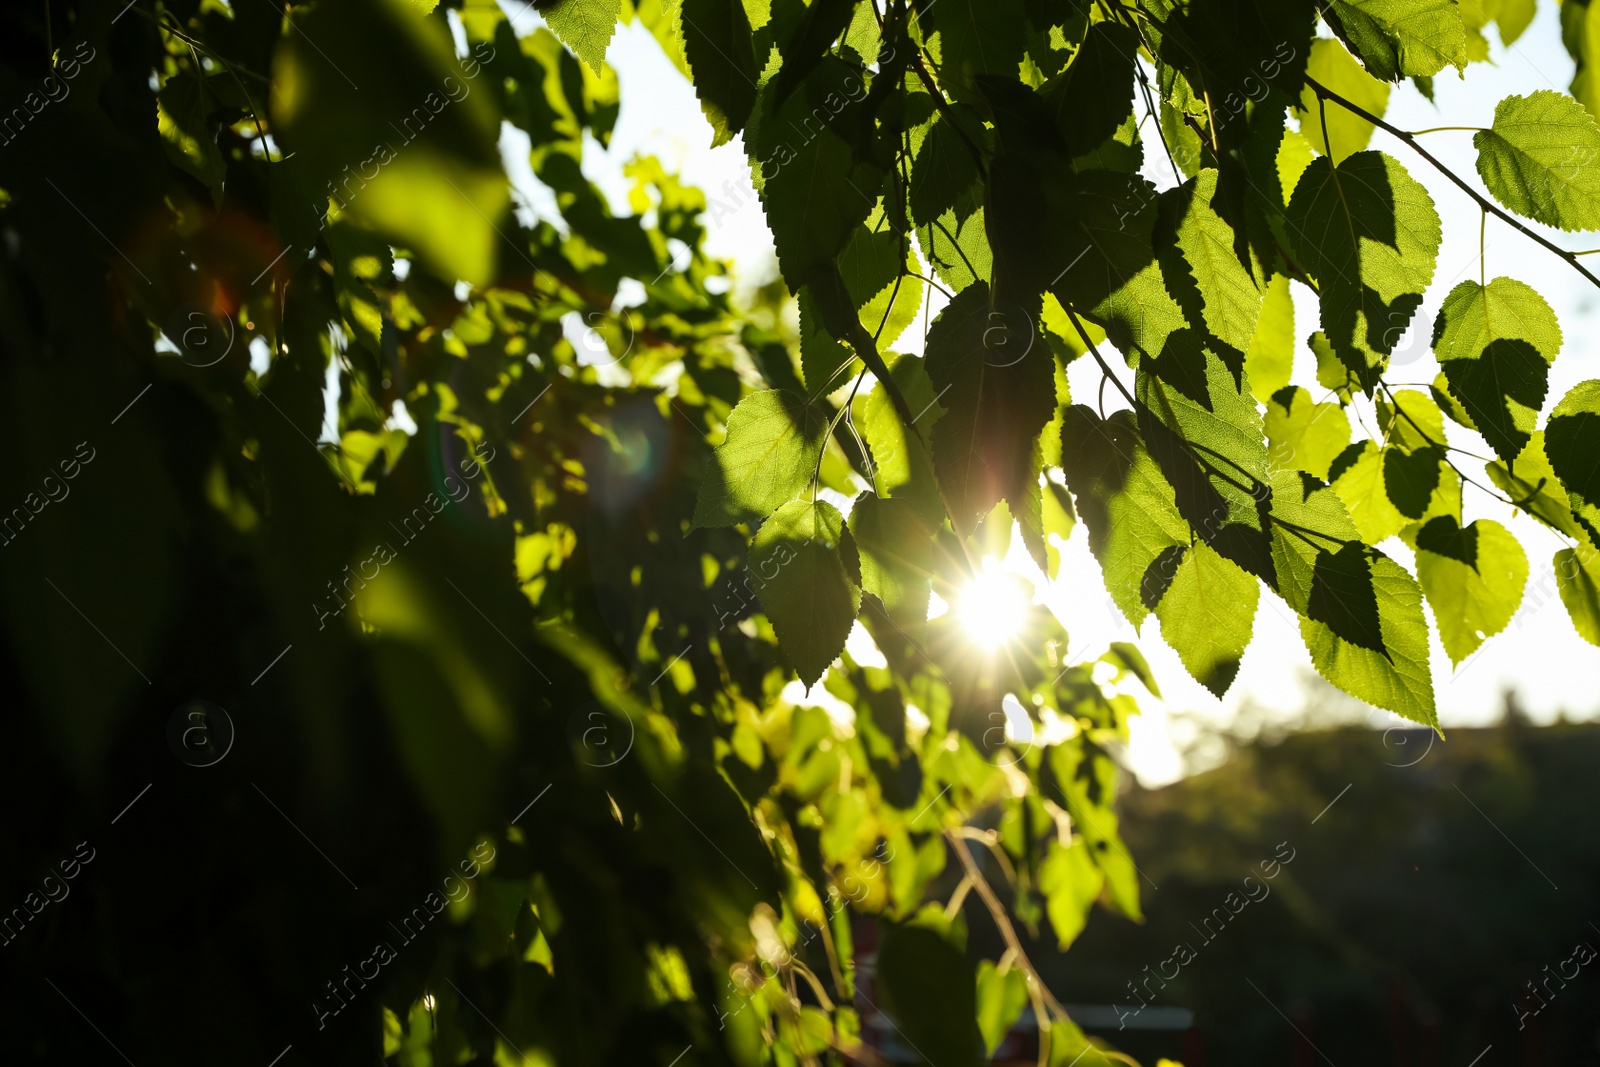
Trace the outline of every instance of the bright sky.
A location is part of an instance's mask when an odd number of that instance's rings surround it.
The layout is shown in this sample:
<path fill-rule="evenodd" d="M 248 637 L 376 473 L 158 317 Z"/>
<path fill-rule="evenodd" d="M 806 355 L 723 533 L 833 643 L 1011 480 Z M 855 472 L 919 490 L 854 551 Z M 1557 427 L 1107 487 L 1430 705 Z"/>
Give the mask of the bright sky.
<path fill-rule="evenodd" d="M 1309 662 L 1294 614 L 1273 594 L 1263 591 L 1253 638 L 1234 686 L 1221 702 L 1193 681 L 1160 638 L 1153 617 L 1138 636 L 1111 605 L 1080 525 L 1067 545 L 1059 581 L 1049 584 L 1015 544 L 1007 563 L 1029 575 L 1070 632 L 1072 658 L 1097 656 L 1111 640 L 1140 638 L 1166 699 L 1145 701 L 1146 713 L 1134 726 L 1130 758 L 1141 779 L 1151 785 L 1178 777 L 1181 764 L 1167 731 L 1169 708 L 1225 723 L 1245 699 L 1289 712 L 1301 706 Z M 771 239 L 738 142 L 710 150 L 712 133 L 689 86 L 642 26 L 620 27 L 607 55 L 620 78 L 622 109 L 609 154 L 592 145 L 584 169 L 619 208 L 627 202 L 621 164 L 635 154 L 653 154 L 708 195 L 709 254 L 733 260 L 743 281 L 759 280 L 775 272 Z M 1563 544 L 1554 534 L 1469 485 L 1464 492 L 1465 519 L 1491 518 L 1510 527 L 1529 552 L 1530 575 L 1522 606 L 1508 628 L 1455 671 L 1434 637 L 1433 663 L 1440 719 L 1445 728 L 1483 724 L 1499 716 L 1502 691 L 1514 687 L 1536 721 L 1600 715 L 1600 650 L 1577 637 L 1555 590 L 1550 557 Z M 1466 82 L 1445 71 L 1435 80 L 1437 108 L 1408 85 L 1393 90 L 1387 119 L 1411 131 L 1442 125 L 1488 126 L 1499 98 L 1549 88 L 1565 91 L 1574 67 L 1560 42 L 1557 3 L 1543 0 L 1536 21 L 1511 50 L 1493 40 L 1492 63 L 1471 66 Z M 1600 375 L 1596 347 L 1587 332 L 1600 294 L 1564 263 L 1492 218 L 1486 235 L 1487 277 L 1507 275 L 1530 284 L 1544 295 L 1562 322 L 1566 342 L 1551 374 L 1545 413 L 1577 382 Z M 1439 369 L 1428 347 L 1434 313 L 1451 287 L 1479 273 L 1479 212 L 1473 202 L 1398 141 L 1378 130 L 1371 145 L 1397 157 L 1430 190 L 1445 226 L 1434 283 L 1388 374 L 1394 384 L 1430 382 Z M 1427 147 L 1442 161 L 1479 188 L 1470 132 L 1428 134 Z M 1315 327 L 1315 302 L 1297 285 L 1297 383 L 1314 384 L 1314 361 L 1303 340 Z M 552 204 L 526 167 L 525 150 L 510 144 L 507 162 L 533 205 Z M 1100 383 L 1098 371 L 1089 360 L 1077 360 L 1068 378 L 1075 399 L 1091 402 Z M 1163 189 L 1175 181 L 1162 152 L 1147 150 L 1146 175 Z M 1450 442 L 1484 456 L 1491 452 L 1478 436 L 1450 424 Z M 525 6 L 513 18 L 519 33 L 531 32 L 539 17 Z M 1555 242 L 1577 250 L 1600 242 L 1545 231 Z M 1395 537 L 1381 547 L 1410 568 L 1409 550 Z M 896 347 L 919 352 L 922 330 L 913 327 Z M 1483 483 L 1482 464 L 1457 456 L 1465 471 Z M 1371 724 L 1384 728 L 1400 721 L 1389 713 L 1374 713 Z M 1361 413 L 1369 427 L 1376 423 L 1369 403 Z"/>

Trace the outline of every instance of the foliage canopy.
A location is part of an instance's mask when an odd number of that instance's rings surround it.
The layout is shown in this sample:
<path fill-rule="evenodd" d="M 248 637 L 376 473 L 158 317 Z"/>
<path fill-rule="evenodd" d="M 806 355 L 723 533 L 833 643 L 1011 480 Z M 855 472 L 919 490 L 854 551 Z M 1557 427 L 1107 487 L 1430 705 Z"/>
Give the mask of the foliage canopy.
<path fill-rule="evenodd" d="M 1466 483 L 1549 526 L 1565 544 L 1550 564 L 1577 632 L 1600 644 L 1600 381 L 1546 403 L 1563 328 L 1538 292 L 1511 277 L 1460 282 L 1431 326 L 1443 372 L 1427 389 L 1390 386 L 1387 363 L 1434 282 L 1442 213 L 1407 165 L 1439 166 L 1417 139 L 1382 119 L 1394 82 L 1453 75 L 1528 28 L 1534 0 L 884 0 L 555 0 L 537 30 L 488 0 L 59 2 L 4 14 L 0 164 L 0 327 L 12 461 L 4 469 L 7 688 L 25 715 L 8 791 L 35 811 L 39 786 L 66 798 L 12 845 L 19 870 L 67 840 L 99 835 L 115 853 L 51 932 L 25 929 L 19 951 L 80 993 L 134 1060 L 254 1062 L 288 1044 L 309 1061 L 633 1063 L 815 1063 L 862 1051 L 861 1004 L 885 1008 L 905 1045 L 930 1064 L 972 1062 L 1031 1005 L 1045 1064 L 1106 1063 L 1041 982 L 1013 931 L 1049 929 L 1065 949 L 1096 902 L 1138 919 L 1140 875 L 1117 833 L 1117 752 L 1150 668 L 1129 643 L 1082 661 L 1049 611 L 1029 606 L 1022 639 L 983 648 L 931 600 L 957 604 L 1013 536 L 1050 577 L 1080 519 L 1114 604 L 1137 626 L 1151 615 L 1192 676 L 1220 696 L 1232 684 L 1264 599 L 1293 611 L 1313 664 L 1346 693 L 1436 728 L 1427 614 L 1457 664 L 1510 622 L 1531 567 L 1506 525 L 1463 512 Z M 605 54 L 619 19 L 642 22 L 691 81 L 719 144 L 740 138 L 777 252 L 782 280 L 741 302 L 703 246 L 706 200 L 649 158 L 632 161 L 626 214 L 584 172 L 586 144 L 609 144 L 621 103 Z M 1599 281 L 1537 228 L 1600 230 L 1600 144 L 1585 5 L 1567 0 L 1562 28 L 1581 69 L 1571 92 L 1508 97 L 1474 139 L 1482 188 L 1450 175 L 1473 204 Z M 197 698 L 223 705 L 239 724 L 239 749 L 212 770 L 175 767 L 159 736 L 174 708 Z M 187 913 L 144 888 L 129 841 L 188 870 L 210 912 L 197 939 L 125 932 Z M 61 1058 L 60 1006 L 42 985 L 3 1009 L 37 1057 Z M 470 862 L 467 893 L 417 938 L 394 926 Z M 206 968 L 206 1040 L 181 1039 L 172 991 Z M 975 968 L 963 950 L 969 911 L 1007 933 L 1008 952 Z M 1295 375 L 1295 292 L 1316 302 L 1314 378 Z M 1069 396 L 1065 367 L 1091 359 L 1121 400 Z M 518 199 L 501 148 L 522 145 L 545 208 Z M 937 291 L 945 299 L 917 356 L 893 351 Z M 153 789 L 141 821 L 107 822 L 143 782 Z M 1462 433 L 1479 433 L 1495 456 L 1472 472 Z M 833 713 L 787 688 L 794 677 L 831 695 Z M 856 915 L 881 919 L 858 960 Z M 1414 568 L 1379 547 L 1398 536 Z"/>

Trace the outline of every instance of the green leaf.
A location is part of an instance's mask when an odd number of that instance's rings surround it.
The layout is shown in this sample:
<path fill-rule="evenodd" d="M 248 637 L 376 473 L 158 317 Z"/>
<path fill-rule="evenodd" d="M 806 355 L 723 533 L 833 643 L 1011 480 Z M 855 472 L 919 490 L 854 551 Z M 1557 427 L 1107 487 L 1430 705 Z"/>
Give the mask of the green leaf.
<path fill-rule="evenodd" d="M 1546 524 L 1574 538 L 1582 539 L 1585 533 L 1575 520 L 1569 501 L 1546 453 L 1546 431 L 1535 431 L 1522 451 L 1515 460 L 1508 463 L 1493 461 L 1486 464 L 1485 470 L 1492 482 L 1525 511 Z"/>
<path fill-rule="evenodd" d="M 799 333 L 802 377 L 809 395 L 819 399 L 832 393 L 850 381 L 840 370 L 854 359 L 851 350 L 827 332 L 817 309 L 811 286 L 801 288 L 798 299 Z"/>
<path fill-rule="evenodd" d="M 703 109 L 715 132 L 713 146 L 727 142 L 746 125 L 755 106 L 760 68 L 755 60 L 750 22 L 741 0 L 683 0 L 681 11 L 684 54 L 691 71 L 691 80 Z"/>
<path fill-rule="evenodd" d="M 1386 112 L 1390 89 L 1388 84 L 1375 78 L 1364 69 L 1337 39 L 1321 38 L 1312 43 L 1306 72 L 1319 83 L 1377 117 L 1382 117 Z M 1308 86 L 1303 89 L 1296 113 L 1300 122 L 1301 134 L 1314 150 L 1338 162 L 1368 147 L 1375 128 L 1373 124 L 1334 103 L 1322 104 L 1313 89 Z"/>
<path fill-rule="evenodd" d="M 964 953 L 934 931 L 922 926 L 892 925 L 886 930 L 878 954 L 878 976 L 885 1010 L 919 1062 L 939 1067 L 965 1067 L 978 1062 L 982 1037 L 977 1024 L 976 983 L 973 968 Z"/>
<path fill-rule="evenodd" d="M 1568 492 L 1573 511 L 1581 511 L 1583 503 L 1600 506 L 1600 409 L 1600 379 L 1581 382 L 1568 392 L 1552 411 L 1544 433 L 1544 449 L 1552 469 Z"/>
<path fill-rule="evenodd" d="M 1241 261 L 1235 247 L 1236 232 L 1217 213 L 1213 205 L 1217 190 L 1218 171 L 1208 167 L 1183 187 L 1188 193 L 1186 207 L 1177 226 L 1176 243 L 1203 298 L 1201 312 L 1205 325 L 1213 335 L 1242 353 L 1251 346 L 1262 304 L 1262 294 L 1252 274 Z"/>
<path fill-rule="evenodd" d="M 1442 412 L 1431 396 L 1416 390 L 1396 390 L 1388 396 L 1378 396 L 1375 406 L 1380 430 L 1390 444 L 1412 450 L 1433 445 L 1447 444 Z"/>
<path fill-rule="evenodd" d="M 1083 930 L 1090 909 L 1101 894 L 1105 878 L 1089 854 L 1089 848 L 1082 836 L 1075 836 L 1068 845 L 1053 837 L 1049 843 L 1049 851 L 1038 872 L 1039 889 L 1047 898 L 1047 913 L 1060 949 L 1066 950 Z"/>
<path fill-rule="evenodd" d="M 1600 128 L 1591 114 L 1574 98 L 1552 90 L 1539 90 L 1527 96 L 1509 96 L 1498 103 L 1492 128 L 1475 133 L 1473 142 L 1478 151 L 1478 171 L 1490 193 L 1509 210 L 1563 230 L 1600 230 Z"/>
<path fill-rule="evenodd" d="M 1268 537 L 1261 524 L 1260 507 L 1266 495 L 1268 456 L 1261 418 L 1244 385 L 1214 351 L 1196 346 L 1193 331 L 1183 331 L 1159 358 L 1144 364 L 1138 373 L 1135 390 L 1140 431 L 1148 449 L 1172 485 L 1179 510 L 1200 537 L 1240 567 L 1270 581 L 1272 575 Z"/>
<path fill-rule="evenodd" d="M 1222 557 L 1202 541 L 1187 549 L 1155 611 L 1165 640 L 1172 646 L 1191 675 L 1220 699 L 1236 677 L 1242 656 L 1250 640 L 1259 594 L 1257 579 Z"/>
<path fill-rule="evenodd" d="M 860 101 L 866 96 L 861 71 L 832 56 L 823 58 L 797 90 L 772 112 L 772 101 L 776 95 L 771 81 L 762 91 L 762 117 L 754 132 L 754 161 L 764 179 L 760 193 L 784 278 L 795 288 L 809 281 L 813 272 L 832 263 L 874 207 L 873 197 L 881 183 L 879 164 L 858 159 L 845 137 L 859 120 Z"/>
<path fill-rule="evenodd" d="M 1563 337 L 1555 314 L 1535 289 L 1503 276 L 1485 286 L 1469 281 L 1456 286 L 1445 300 L 1434 326 L 1434 347 L 1453 398 L 1463 406 L 1474 425 L 1502 459 L 1511 460 L 1526 446 L 1545 398 L 1549 369 L 1560 349 Z"/>
<path fill-rule="evenodd" d="M 1349 446 L 1353 456 L 1342 455 L 1329 472 L 1333 477 L 1333 488 L 1348 510 L 1348 516 L 1355 525 L 1362 541 L 1375 544 L 1399 532 L 1406 524 L 1406 519 L 1391 501 L 1385 487 L 1385 461 L 1383 453 L 1369 440 Z"/>
<path fill-rule="evenodd" d="M 1171 294 L 1154 255 L 1153 234 L 1159 204 L 1154 188 L 1143 179 L 1097 170 L 1048 182 L 1041 193 L 1045 206 L 1043 219 L 1027 200 L 1012 206 L 1019 214 L 1012 226 L 1014 241 L 1049 246 L 1049 256 L 1038 264 L 1037 283 L 1048 286 L 1064 306 L 1091 309 L 1113 343 L 1126 352 L 1136 346 L 1149 354 L 1160 353 L 1171 333 L 1189 322 Z"/>
<path fill-rule="evenodd" d="M 1151 695 L 1161 698 L 1161 691 L 1155 679 L 1153 672 L 1144 656 L 1133 643 L 1124 641 L 1114 641 L 1109 644 L 1107 652 L 1101 657 L 1101 661 L 1117 667 L 1119 681 L 1124 674 L 1132 674 Z"/>
<path fill-rule="evenodd" d="M 1395 81 L 1401 77 L 1432 76 L 1447 66 L 1464 67 L 1467 61 L 1465 30 L 1456 0 L 1333 0 L 1324 14 L 1361 58 L 1373 75 L 1385 81 Z"/>
<path fill-rule="evenodd" d="M 1316 380 L 1319 385 L 1329 390 L 1343 403 L 1348 403 L 1361 386 L 1360 382 L 1338 356 L 1322 331 L 1318 330 L 1308 336 L 1307 343 L 1316 361 Z"/>
<path fill-rule="evenodd" d="M 912 429 L 905 428 L 884 387 L 875 387 L 867 398 L 863 430 L 872 453 L 874 487 L 879 495 L 909 501 L 930 525 L 937 526 L 944 521 L 944 508 L 935 475 L 931 455 L 918 430 L 925 435 L 943 416 L 935 390 L 927 375 L 923 358 L 902 355 L 891 367 L 891 376 L 905 398 L 916 422 Z"/>
<path fill-rule="evenodd" d="M 1086 405 L 1073 405 L 1063 412 L 1062 447 L 1063 469 L 1079 513 L 1088 528 L 1089 545 L 1099 563 L 1108 592 L 1129 621 L 1137 626 L 1149 612 L 1140 594 L 1148 569 L 1169 549 L 1190 544 L 1191 529 L 1177 511 L 1173 491 L 1138 437 L 1131 412 L 1121 411 L 1103 421 Z"/>
<path fill-rule="evenodd" d="M 1301 621 L 1301 634 L 1317 670 L 1324 678 L 1349 695 L 1436 729 L 1438 725 L 1428 658 L 1428 628 L 1422 609 L 1422 594 L 1414 579 L 1398 564 L 1375 551 L 1353 543 L 1336 554 L 1322 553 L 1311 593 L 1311 613 Z"/>
<path fill-rule="evenodd" d="M 1488 638 L 1506 628 L 1521 600 L 1528 573 L 1528 561 L 1518 541 L 1503 525 L 1481 518 L 1462 528 L 1452 516 L 1441 516 L 1430 520 L 1417 534 L 1417 565 L 1419 582 L 1431 606 L 1442 643 L 1453 664 L 1458 666 Z"/>
<path fill-rule="evenodd" d="M 1562 549 L 1555 554 L 1553 561 L 1560 596 L 1568 611 L 1575 629 L 1583 639 L 1594 645 L 1600 645 L 1600 552 L 1596 552 L 1592 543 L 1585 541 L 1576 548 Z"/>
<path fill-rule="evenodd" d="M 781 506 L 763 525 L 751 543 L 752 566 L 765 578 L 770 571 L 772 575 L 757 593 L 784 654 L 808 688 L 817 681 L 843 649 L 860 607 L 861 591 L 846 564 L 846 556 L 855 552 L 845 533 L 843 516 L 826 501 L 795 500 Z"/>
<path fill-rule="evenodd" d="M 1401 514 L 1413 520 L 1422 518 L 1427 511 L 1435 491 L 1440 486 L 1441 470 L 1445 457 L 1441 450 L 1427 445 L 1412 452 L 1394 445 L 1382 449 L 1384 489 L 1390 501 Z"/>
<path fill-rule="evenodd" d="M 832 46 L 852 21 L 856 0 L 814 0 L 803 11 L 790 38 L 776 42 L 783 57 L 783 64 L 773 85 L 776 104 L 785 105 L 799 86 L 812 77 L 825 56 L 831 59 L 829 53 Z M 840 88 L 835 77 L 834 88 Z"/>
<path fill-rule="evenodd" d="M 1164 3 L 1158 6 L 1173 12 L 1161 22 L 1160 59 L 1183 70 L 1189 84 L 1208 93 L 1223 141 L 1235 131 L 1234 119 L 1244 110 L 1246 99 L 1265 102 L 1270 91 L 1275 92 L 1272 102 L 1276 106 L 1295 96 L 1302 83 L 1307 46 L 1313 37 L 1316 10 L 1311 0 L 1188 0 L 1182 3 Z"/>
<path fill-rule="evenodd" d="M 978 964 L 976 990 L 977 1021 L 987 1052 L 990 1057 L 1030 1002 L 1026 976 L 1018 966 L 1011 966 L 1002 974 L 991 960 L 983 960 Z"/>
<path fill-rule="evenodd" d="M 1308 391 L 1298 386 L 1291 386 L 1282 390 L 1267 403 L 1265 425 L 1271 462 L 1277 467 L 1304 471 L 1326 480 L 1334 459 L 1350 444 L 1351 432 L 1348 417 L 1341 406 L 1333 402 L 1315 403 Z"/>
<path fill-rule="evenodd" d="M 1336 492 L 1310 475 L 1289 471 L 1278 471 L 1273 474 L 1271 509 L 1272 548 L 1277 590 L 1289 606 L 1300 615 L 1308 614 L 1317 564 L 1321 555 L 1335 545 L 1356 540 L 1360 535 Z"/>
<path fill-rule="evenodd" d="M 990 306 L 988 286 L 979 282 L 958 293 L 937 318 L 928 334 L 926 365 L 929 376 L 948 408 L 931 433 L 935 468 L 948 499 L 957 531 L 963 534 L 1000 499 L 1013 499 L 1035 486 L 1038 472 L 1034 460 L 1034 441 L 1055 412 L 1054 357 L 1037 333 L 1037 317 L 1014 305 Z"/>
<path fill-rule="evenodd" d="M 716 448 L 701 485 L 694 520 L 694 526 L 724 526 L 762 518 L 801 493 L 813 479 L 827 432 L 826 421 L 799 396 L 783 389 L 752 393 L 739 402 L 729 417 L 724 441 Z"/>
<path fill-rule="evenodd" d="M 447 24 L 439 17 L 418 18 L 414 11 L 390 0 L 350 0 L 300 8 L 274 57 L 273 136 L 306 168 L 297 178 L 327 197 L 326 178 L 337 175 L 332 194 L 343 206 L 346 220 L 377 232 L 392 244 L 414 253 L 419 264 L 449 285 L 458 280 L 485 286 L 494 275 L 498 253 L 508 240 L 496 231 L 511 197 L 497 146 L 501 120 L 496 94 L 481 88 L 463 92 L 473 82 L 454 53 Z M 540 35 L 556 41 L 542 30 L 520 42 L 534 49 Z"/>
<path fill-rule="evenodd" d="M 983 209 L 978 207 L 965 213 L 954 209 L 946 212 L 927 226 L 917 228 L 918 242 L 924 256 L 933 266 L 941 281 L 955 290 L 963 290 L 977 280 L 989 278 L 993 267 L 993 254 L 989 242 Z"/>
<path fill-rule="evenodd" d="M 858 226 L 838 258 L 839 271 L 854 306 L 859 309 L 885 288 L 892 284 L 906 259 L 901 235 L 886 227 L 874 231 L 865 226 Z"/>
<path fill-rule="evenodd" d="M 1387 355 L 1403 336 L 1432 278 L 1442 231 L 1430 194 L 1395 159 L 1370 150 L 1353 155 L 1335 166 L 1325 156 L 1314 161 L 1298 183 L 1288 210 L 1289 227 L 1303 267 L 1320 282 L 1322 330 L 1340 359 L 1370 393 L 1382 371 Z"/>
<path fill-rule="evenodd" d="M 1067 153 L 1076 163 L 1114 141 L 1134 112 L 1134 63 L 1139 44 L 1135 30 L 1115 21 L 1093 23 L 1066 70 L 1043 89 L 1057 129 L 1064 139 Z M 1127 162 L 1133 162 L 1129 174 L 1137 170 L 1137 156 Z"/>
<path fill-rule="evenodd" d="M 861 307 L 859 316 L 868 334 L 875 336 L 880 349 L 893 344 L 923 312 L 923 283 L 920 276 L 907 276 L 893 279 Z M 916 265 L 910 265 L 909 270 L 920 270 Z"/>
<path fill-rule="evenodd" d="M 546 23 L 562 42 L 596 74 L 600 74 L 608 45 L 614 33 L 620 12 L 621 0 L 558 0 L 554 5 L 544 9 L 542 13 Z M 685 43 L 687 50 L 688 38 L 686 34 Z"/>
<path fill-rule="evenodd" d="M 1497 0 L 1496 20 L 1502 42 L 1508 48 L 1519 38 L 1531 24 L 1536 14 L 1537 0 Z"/>
<path fill-rule="evenodd" d="M 1069 492 L 1062 486 L 1048 479 L 1042 489 L 1041 510 L 1042 531 L 1046 536 L 1055 535 L 1062 544 L 1066 543 L 1077 523 L 1077 519 Z M 1047 541 L 1046 554 L 1046 569 L 1048 577 L 1053 581 L 1058 577 L 1061 561 L 1061 550 L 1054 541 Z M 1051 432 L 1047 427 L 1046 436 Z"/>
<path fill-rule="evenodd" d="M 1265 403 L 1277 392 L 1289 384 L 1295 352 L 1294 312 L 1287 274 L 1273 275 L 1265 290 L 1255 332 L 1246 351 L 1245 370 L 1255 399 Z"/>
<path fill-rule="evenodd" d="M 1116 794 L 1118 767 L 1097 745 L 1054 745 L 1046 751 L 1054 783 L 1047 793 L 1067 810 L 1073 821 L 1074 828 L 1087 844 L 1090 857 L 1106 878 L 1107 896 L 1114 907 L 1135 922 L 1143 922 L 1139 899 L 1139 871 L 1119 836 L 1119 819 L 1112 801 Z"/>
<path fill-rule="evenodd" d="M 863 592 L 877 596 L 898 626 L 922 624 L 927 618 L 934 559 L 933 531 L 911 503 L 901 498 L 882 498 L 864 493 L 855 503 L 849 519 L 850 530 L 860 555 Z"/>
<path fill-rule="evenodd" d="M 946 0 L 929 11 L 930 20 L 938 30 L 941 74 L 959 87 L 970 87 L 979 75 L 997 75 L 1016 78 L 1026 47 L 1026 16 L 1021 0 Z"/>
<path fill-rule="evenodd" d="M 1441 410 L 1451 421 L 1470 430 L 1477 431 L 1477 426 L 1461 402 L 1451 390 L 1447 378 L 1442 369 L 1435 377 L 1429 388 L 1430 395 Z"/>
<path fill-rule="evenodd" d="M 178 73 L 168 79 L 157 96 L 158 131 L 168 158 L 212 189 L 213 196 L 220 196 L 227 166 L 216 141 L 216 132 L 209 128 L 208 118 L 217 106 L 217 102 L 204 83 L 192 74 Z"/>
<path fill-rule="evenodd" d="M 976 162 L 957 128 L 941 114 L 936 114 L 912 163 L 909 200 L 912 219 L 917 227 L 927 226 L 955 207 L 962 196 L 970 191 L 979 178 Z"/>

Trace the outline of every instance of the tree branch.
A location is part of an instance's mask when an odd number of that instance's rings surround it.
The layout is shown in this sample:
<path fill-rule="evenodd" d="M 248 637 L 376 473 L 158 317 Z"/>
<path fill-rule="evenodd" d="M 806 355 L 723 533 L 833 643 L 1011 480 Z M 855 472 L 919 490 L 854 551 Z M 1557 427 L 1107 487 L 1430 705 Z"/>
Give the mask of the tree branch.
<path fill-rule="evenodd" d="M 1583 266 L 1578 260 L 1577 254 L 1564 249 L 1534 231 L 1473 188 L 1462 178 L 1422 147 L 1413 134 L 1400 129 L 1329 89 L 1307 74 L 1306 83 L 1321 98 L 1338 104 L 1352 114 L 1369 122 L 1405 143 L 1438 171 L 1471 197 L 1484 211 L 1494 215 L 1566 262 L 1599 289 L 1600 278 Z"/>

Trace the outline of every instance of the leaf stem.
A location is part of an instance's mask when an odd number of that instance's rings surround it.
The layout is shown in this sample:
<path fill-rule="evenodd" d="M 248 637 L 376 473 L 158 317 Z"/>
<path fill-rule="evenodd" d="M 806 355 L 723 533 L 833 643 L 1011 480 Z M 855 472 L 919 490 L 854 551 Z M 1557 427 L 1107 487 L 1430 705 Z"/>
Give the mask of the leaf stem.
<path fill-rule="evenodd" d="M 1439 132 L 1453 131 L 1474 132 L 1482 132 L 1483 128 L 1479 127 L 1463 126 L 1440 126 L 1410 132 L 1410 136 L 1419 136 Z"/>
<path fill-rule="evenodd" d="M 1137 403 L 1133 395 L 1120 380 L 1115 376 L 1090 337 L 1074 309 L 1068 305 L 1064 308 L 1087 349 L 1099 365 L 1106 377 L 1110 379 L 1127 401 L 1131 407 L 1137 408 Z"/>

